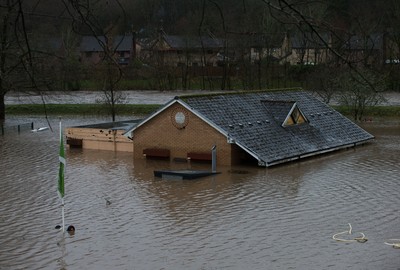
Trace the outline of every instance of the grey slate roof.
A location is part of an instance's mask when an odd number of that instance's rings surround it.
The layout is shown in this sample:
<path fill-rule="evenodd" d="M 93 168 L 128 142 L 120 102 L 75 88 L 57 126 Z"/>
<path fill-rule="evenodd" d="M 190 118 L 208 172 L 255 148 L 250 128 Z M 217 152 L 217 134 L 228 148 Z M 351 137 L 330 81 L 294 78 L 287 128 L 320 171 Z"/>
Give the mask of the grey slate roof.
<path fill-rule="evenodd" d="M 255 48 L 280 48 L 284 39 L 284 35 L 282 34 L 259 34 L 253 33 L 255 34 L 248 33 L 250 34 L 242 34 L 244 35 L 236 34 L 238 35 L 233 34 L 231 38 L 228 40 L 229 44 L 229 47 L 238 48 L 246 48 L 250 47 Z"/>
<path fill-rule="evenodd" d="M 309 49 L 313 48 L 318 49 L 326 48 L 329 43 L 329 38 L 330 40 L 329 34 L 325 33 L 320 34 L 320 36 L 318 36 L 314 33 L 302 33 L 300 34 L 291 36 L 290 38 L 291 42 L 292 48 L 299 49 L 304 49 L 308 48 Z M 323 41 L 321 39 L 322 37 Z"/>
<path fill-rule="evenodd" d="M 348 119 L 308 93 L 303 91 L 284 91 L 282 92 L 259 92 L 236 94 L 224 94 L 181 98 L 191 109 L 225 132 L 229 140 L 233 141 L 244 149 L 258 158 L 261 165 L 268 166 L 314 154 L 330 151 L 370 140 L 374 137 Z M 298 107 L 310 122 L 297 125 L 282 127 L 282 110 L 294 100 Z M 269 106 L 273 100 L 290 102 L 281 102 L 282 106 L 273 108 Z M 287 115 L 291 107 L 287 106 Z"/>
<path fill-rule="evenodd" d="M 283 123 L 292 107 L 294 106 L 295 102 L 291 101 L 273 100 L 261 100 L 262 105 L 264 105 L 265 109 L 273 116 L 275 120 L 281 123 Z"/>
<path fill-rule="evenodd" d="M 355 35 L 351 36 L 344 44 L 344 48 L 350 50 L 379 50 L 383 48 L 383 34 L 375 33 L 364 37 Z"/>
<path fill-rule="evenodd" d="M 163 35 L 164 40 L 168 43 L 171 48 L 176 49 L 184 50 L 185 49 L 201 49 L 202 47 L 212 49 L 216 49 L 221 48 L 223 47 L 223 43 L 220 39 L 203 36 L 201 37 L 189 37 L 170 35 Z"/>
<path fill-rule="evenodd" d="M 85 52 L 100 52 L 104 51 L 102 46 L 101 45 L 105 46 L 106 44 L 106 40 L 104 36 L 97 36 L 99 37 L 91 36 L 83 36 L 80 45 L 80 51 Z M 132 46 L 132 35 L 120 35 L 113 37 L 113 47 L 117 52 L 120 51 L 130 51 Z"/>

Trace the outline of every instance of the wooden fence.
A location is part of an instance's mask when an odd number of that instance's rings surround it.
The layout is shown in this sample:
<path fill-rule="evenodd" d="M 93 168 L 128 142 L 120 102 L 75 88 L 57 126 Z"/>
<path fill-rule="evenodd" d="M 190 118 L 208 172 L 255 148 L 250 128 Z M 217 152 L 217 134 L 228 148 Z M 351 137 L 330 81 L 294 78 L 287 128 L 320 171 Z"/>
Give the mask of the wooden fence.
<path fill-rule="evenodd" d="M 30 131 L 34 129 L 34 123 L 32 122 L 30 123 L 24 123 L 16 125 L 6 126 L 5 126 L 2 124 L 0 124 L 1 131 L 1 135 L 4 135 L 10 133 L 16 133 L 20 134 L 22 132 L 26 131 Z"/>

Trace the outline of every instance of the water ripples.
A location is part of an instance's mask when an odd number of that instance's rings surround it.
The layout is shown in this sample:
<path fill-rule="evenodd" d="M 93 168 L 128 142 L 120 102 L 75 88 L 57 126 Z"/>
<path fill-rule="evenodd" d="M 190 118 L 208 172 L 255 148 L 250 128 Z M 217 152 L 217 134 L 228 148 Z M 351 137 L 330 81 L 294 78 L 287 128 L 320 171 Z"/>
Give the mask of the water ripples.
<path fill-rule="evenodd" d="M 1 172 L 0 211 L 0 269 L 7 269 L 129 269 L 134 265 L 139 269 L 360 269 L 389 268 L 400 265 L 398 253 L 383 244 L 384 239 L 400 237 L 398 208 L 400 184 L 398 180 L 400 158 L 398 154 L 398 136 L 384 134 L 377 142 L 358 148 L 269 169 L 244 167 L 235 169 L 222 167 L 220 175 L 192 181 L 169 181 L 153 178 L 153 170 L 167 167 L 170 163 L 133 161 L 131 154 L 72 149 L 67 151 L 65 211 L 67 224 L 73 223 L 77 229 L 75 235 L 62 234 L 53 228 L 61 222 L 61 208 L 56 192 L 58 157 L 58 142 L 53 133 L 34 134 L 26 133 L 16 137 L 0 137 Z M 348 229 L 348 223 L 352 223 L 354 232 L 364 232 L 370 240 L 365 244 L 342 244 L 331 239 L 333 234 Z M 358 262 L 354 258 L 365 258 Z"/>

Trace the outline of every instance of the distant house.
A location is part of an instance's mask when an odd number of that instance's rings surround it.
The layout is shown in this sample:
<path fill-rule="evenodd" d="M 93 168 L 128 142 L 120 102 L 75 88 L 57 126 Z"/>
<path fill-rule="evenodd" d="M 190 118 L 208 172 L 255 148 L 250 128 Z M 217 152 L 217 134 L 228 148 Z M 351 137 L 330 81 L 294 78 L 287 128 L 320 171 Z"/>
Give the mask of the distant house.
<path fill-rule="evenodd" d="M 232 55 L 232 60 L 237 62 L 248 61 L 252 63 L 259 62 L 266 59 L 270 62 L 278 62 L 282 55 L 282 47 L 283 37 L 279 34 L 270 34 L 272 35 L 253 33 L 235 33 L 230 35 L 230 37 L 227 43 L 228 50 L 234 52 L 227 55 Z"/>
<path fill-rule="evenodd" d="M 88 64 L 97 64 L 103 61 L 105 56 L 105 48 L 109 48 L 117 62 L 121 65 L 128 65 L 136 55 L 140 49 L 140 46 L 136 43 L 134 35 L 119 35 L 112 37 L 107 38 L 104 36 L 83 36 L 81 40 L 80 47 L 80 56 L 81 62 Z"/>
<path fill-rule="evenodd" d="M 400 34 L 398 33 L 392 32 L 390 33 L 385 33 L 383 38 L 384 46 L 383 58 L 385 64 L 396 64 L 396 65 L 400 64 Z"/>
<path fill-rule="evenodd" d="M 284 39 L 282 43 L 282 53 L 281 64 L 288 63 L 291 65 L 316 65 L 324 63 L 327 63 L 330 58 L 330 53 L 329 48 L 332 42 L 330 35 L 325 33 L 318 35 L 315 33 L 308 33 L 306 32 L 293 35 L 286 34 Z"/>
<path fill-rule="evenodd" d="M 142 57 L 155 64 L 163 66 L 217 66 L 217 64 L 220 59 L 219 54 L 223 48 L 223 42 L 219 39 L 206 36 L 198 37 L 192 37 L 168 35 L 164 33 L 161 33 L 158 38 L 151 43 L 152 44 L 142 51 Z"/>
<path fill-rule="evenodd" d="M 383 64 L 385 56 L 391 62 L 396 63 L 397 50 L 395 44 L 388 39 L 384 34 L 378 33 L 367 35 L 351 35 L 340 39 L 336 36 L 334 41 L 332 35 L 325 33 L 318 34 L 305 32 L 292 35 L 286 35 L 282 45 L 282 57 L 280 61 L 281 64 L 288 63 L 291 65 L 315 65 L 328 63 L 332 61 L 338 61 L 339 63 L 344 61 L 357 64 L 378 66 Z M 330 50 L 335 50 L 340 56 L 340 58 L 335 54 Z"/>
<path fill-rule="evenodd" d="M 248 162 L 267 167 L 324 153 L 355 146 L 370 141 L 374 137 L 362 129 L 342 115 L 306 92 L 299 90 L 295 91 L 274 91 L 240 92 L 232 93 L 177 97 L 166 104 L 159 110 L 147 118 L 131 127 L 125 134 L 133 140 L 134 158 L 139 159 L 144 157 L 151 158 L 205 160 L 211 160 L 211 148 L 215 145 L 217 149 L 217 163 L 221 165 L 232 165 Z"/>
<path fill-rule="evenodd" d="M 384 35 L 380 33 L 376 33 L 369 35 L 351 35 L 345 40 L 341 50 L 344 58 L 348 61 L 355 63 L 359 63 L 365 65 L 382 65 L 384 61 L 383 57 L 384 51 L 388 48 L 385 48 L 386 44 Z"/>
<path fill-rule="evenodd" d="M 281 48 L 283 39 L 281 35 L 269 35 L 253 33 L 229 33 L 227 40 L 211 36 L 213 35 L 200 37 L 168 35 L 162 32 L 159 37 L 142 48 L 141 58 L 146 61 L 162 66 L 168 66 L 177 67 L 181 66 L 194 67 L 203 66 L 216 67 L 228 63 L 249 62 L 254 63 L 266 59 L 272 62 L 278 62 L 282 55 Z"/>

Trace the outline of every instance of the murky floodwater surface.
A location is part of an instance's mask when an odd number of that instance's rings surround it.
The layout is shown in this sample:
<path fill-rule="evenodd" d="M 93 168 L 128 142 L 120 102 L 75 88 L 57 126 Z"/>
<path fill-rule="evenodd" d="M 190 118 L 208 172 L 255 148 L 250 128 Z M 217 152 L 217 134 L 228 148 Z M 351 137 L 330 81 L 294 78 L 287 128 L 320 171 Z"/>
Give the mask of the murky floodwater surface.
<path fill-rule="evenodd" d="M 8 134 L 0 138 L 0 269 L 390 269 L 398 269 L 400 265 L 400 250 L 384 244 L 385 239 L 400 238 L 400 128 L 398 124 L 387 125 L 371 123 L 364 127 L 377 138 L 373 143 L 353 149 L 269 169 L 254 167 L 217 167 L 221 174 L 197 180 L 163 180 L 153 177 L 153 170 L 184 167 L 188 165 L 157 161 L 133 161 L 132 154 L 74 149 L 67 149 L 65 211 L 66 223 L 76 226 L 75 235 L 63 234 L 53 228 L 61 222 L 61 207 L 56 191 L 58 164 L 58 134 L 57 119 L 50 119 L 55 132 Z M 369 240 L 365 243 L 343 243 L 332 240 L 333 234 L 347 230 L 350 222 L 354 233 L 363 232 Z M 100 122 L 93 118 L 64 119 L 65 126 Z M 9 124 L 28 121 L 15 118 L 7 120 Z M 34 119 L 36 126 L 46 125 L 42 118 Z M 194 168 L 208 169 L 208 165 L 193 165 Z"/>

